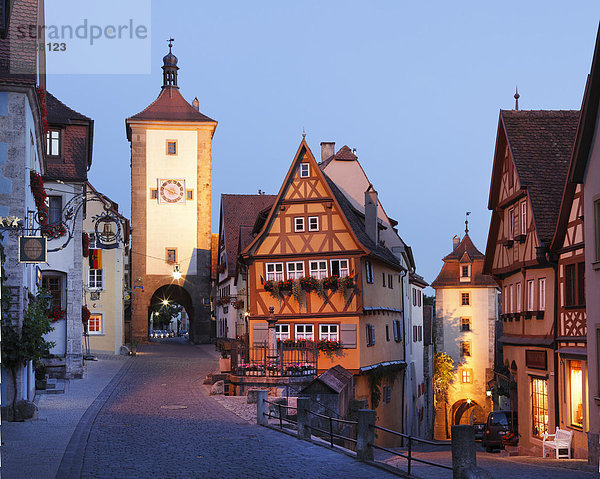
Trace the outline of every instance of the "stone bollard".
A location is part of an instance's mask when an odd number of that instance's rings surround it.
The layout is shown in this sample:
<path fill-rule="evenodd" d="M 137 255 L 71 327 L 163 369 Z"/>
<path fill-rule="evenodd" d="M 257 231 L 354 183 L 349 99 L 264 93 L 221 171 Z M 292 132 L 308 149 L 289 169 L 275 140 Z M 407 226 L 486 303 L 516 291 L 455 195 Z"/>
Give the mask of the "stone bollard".
<path fill-rule="evenodd" d="M 298 397 L 297 402 L 297 415 L 298 437 L 299 439 L 311 441 L 311 431 L 310 427 L 311 423 L 309 411 L 310 409 L 310 399 L 308 398 Z"/>
<path fill-rule="evenodd" d="M 374 429 L 376 418 L 376 413 L 374 410 L 364 409 L 360 409 L 358 412 L 357 437 L 357 459 L 362 461 L 373 460 L 374 458 L 374 451 L 373 447 L 375 435 L 375 429 Z"/>
<path fill-rule="evenodd" d="M 492 477 L 488 471 L 477 467 L 476 460 L 476 445 L 475 440 L 474 427 L 470 425 L 456 425 L 451 427 L 451 433 L 452 437 L 451 441 L 452 455 L 453 479 L 487 479 Z"/>
<path fill-rule="evenodd" d="M 267 418 L 268 410 L 268 403 L 266 402 L 268 399 L 268 390 L 257 390 L 257 424 L 265 426 L 268 425 L 268 416 Z"/>

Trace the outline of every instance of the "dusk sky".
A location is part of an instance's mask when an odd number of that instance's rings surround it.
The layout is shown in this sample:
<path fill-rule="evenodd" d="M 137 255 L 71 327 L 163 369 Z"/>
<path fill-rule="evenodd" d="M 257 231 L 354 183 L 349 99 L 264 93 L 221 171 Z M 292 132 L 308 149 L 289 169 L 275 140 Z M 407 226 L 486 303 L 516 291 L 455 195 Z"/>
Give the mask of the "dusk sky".
<path fill-rule="evenodd" d="M 173 52 L 179 59 L 179 86 L 189 103 L 197 95 L 201 112 L 219 122 L 213 141 L 212 230 L 217 233 L 221 193 L 277 193 L 301 140 L 303 127 L 314 155 L 320 159 L 320 141 L 336 141 L 336 150 L 345 144 L 357 150 L 358 158 L 378 193 L 388 215 L 397 220 L 401 237 L 413 248 L 418 273 L 431 283 L 441 268 L 441 258 L 450 252 L 452 235 L 464 232 L 465 211 L 470 211 L 470 234 L 477 247 L 484 253 L 489 225 L 488 192 L 500 109 L 514 109 L 513 91 L 518 84 L 520 109 L 579 109 L 591 63 L 600 14 L 599 1 L 564 2 L 538 1 L 532 2 L 270 1 L 183 1 L 151 2 L 151 74 L 120 74 L 108 59 L 102 74 L 48 75 L 48 90 L 69 106 L 95 120 L 93 165 L 88 177 L 93 185 L 118 203 L 123 214 L 130 216 L 130 151 L 125 132 L 125 118 L 139 112 L 156 99 L 162 83 L 162 58 L 168 51 L 166 39 L 175 37 Z M 46 9 L 61 3 L 47 0 Z M 49 71 L 54 61 L 48 54 Z"/>

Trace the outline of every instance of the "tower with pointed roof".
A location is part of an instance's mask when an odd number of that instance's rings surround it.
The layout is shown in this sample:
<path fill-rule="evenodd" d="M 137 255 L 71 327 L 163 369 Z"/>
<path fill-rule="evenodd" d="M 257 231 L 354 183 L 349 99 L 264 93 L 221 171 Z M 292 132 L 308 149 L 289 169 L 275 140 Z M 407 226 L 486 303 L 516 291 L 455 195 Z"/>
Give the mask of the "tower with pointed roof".
<path fill-rule="evenodd" d="M 174 302 L 183 306 L 190 317 L 190 339 L 197 343 L 209 341 L 210 334 L 211 197 L 211 185 L 212 139 L 218 123 L 200 112 L 198 102 L 188 103 L 179 90 L 178 79 L 178 58 L 172 53 L 173 39 L 169 39 L 169 53 L 163 57 L 163 84 L 158 98 L 144 110 L 126 119 L 126 133 L 131 146 L 132 196 L 132 269 L 131 280 L 133 293 L 132 312 L 132 334 L 135 339 L 147 339 L 150 315 L 162 304 Z"/>
<path fill-rule="evenodd" d="M 455 368 L 454 380 L 448 391 L 448 403 L 438 400 L 435 421 L 435 438 L 440 439 L 447 439 L 451 425 L 481 423 L 485 422 L 488 413 L 493 407 L 491 397 L 487 397 L 488 382 L 493 379 L 495 348 L 495 332 L 498 315 L 498 285 L 492 277 L 483 272 L 485 256 L 474 245 L 468 233 L 468 222 L 466 222 L 465 234 L 462 240 L 457 236 L 453 237 L 452 252 L 443 258 L 444 264 L 440 273 L 430 286 L 436 290 L 436 338 L 437 352 L 444 352 L 453 359 Z"/>

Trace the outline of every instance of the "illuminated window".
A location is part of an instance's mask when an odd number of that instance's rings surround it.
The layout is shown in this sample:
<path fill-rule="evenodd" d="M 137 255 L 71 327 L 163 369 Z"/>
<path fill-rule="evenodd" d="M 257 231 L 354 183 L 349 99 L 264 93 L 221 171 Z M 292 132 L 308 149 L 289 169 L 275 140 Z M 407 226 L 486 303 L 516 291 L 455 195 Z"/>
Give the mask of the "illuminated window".
<path fill-rule="evenodd" d="M 272 280 L 279 281 L 283 280 L 283 263 L 266 263 L 266 274 L 267 280 Z"/>
<path fill-rule="evenodd" d="M 462 317 L 461 320 L 461 331 L 465 332 L 467 331 L 471 331 L 471 319 L 467 317 Z"/>
<path fill-rule="evenodd" d="M 309 177 L 310 173 L 310 168 L 308 163 L 301 163 L 300 166 L 300 177 L 303 178 Z"/>
<path fill-rule="evenodd" d="M 294 219 L 294 228 L 295 232 L 303 232 L 305 228 L 304 223 L 304 218 L 302 217 L 297 217 L 295 218 Z"/>
<path fill-rule="evenodd" d="M 285 340 L 290 339 L 290 325 L 288 324 L 276 324 L 275 326 L 276 338 L 277 340 L 281 340 L 281 341 Z"/>
<path fill-rule="evenodd" d="M 313 217 L 308 217 L 308 230 L 311 231 L 318 231 L 319 229 L 319 218 L 316 216 L 311 216 Z"/>
<path fill-rule="evenodd" d="M 570 412 L 571 424 L 575 426 L 583 427 L 583 381 L 581 361 L 570 360 L 569 363 L 569 370 L 570 406 Z"/>
<path fill-rule="evenodd" d="M 462 357 L 470 357 L 471 355 L 471 341 L 464 341 L 460 343 L 460 353 Z"/>
<path fill-rule="evenodd" d="M 91 314 L 88 323 L 88 333 L 91 335 L 97 335 L 103 333 L 103 323 L 101 314 Z"/>
<path fill-rule="evenodd" d="M 167 155 L 176 155 L 177 153 L 177 141 L 173 140 L 167 140 L 167 150 L 166 148 Z"/>
<path fill-rule="evenodd" d="M 339 340 L 338 329 L 338 324 L 320 324 L 319 327 L 319 339 L 324 340 L 337 341 Z"/>
<path fill-rule="evenodd" d="M 287 279 L 298 279 L 304 277 L 304 262 L 288 262 L 287 265 Z"/>
<path fill-rule="evenodd" d="M 532 432 L 534 436 L 541 437 L 543 433 L 548 432 L 548 403 L 547 380 L 539 378 L 535 378 L 531 377 L 531 386 L 532 422 Z"/>
<path fill-rule="evenodd" d="M 327 261 L 323 260 L 321 261 L 310 261 L 309 264 L 310 272 L 310 276 L 317 279 L 322 279 L 327 277 Z"/>
<path fill-rule="evenodd" d="M 295 324 L 295 340 L 310 340 L 310 341 L 314 340 L 314 328 L 313 324 Z"/>
<path fill-rule="evenodd" d="M 464 293 L 461 293 L 461 305 L 466 306 L 470 305 L 470 293 L 466 292 L 462 292 Z"/>
<path fill-rule="evenodd" d="M 472 370 L 470 369 L 462 369 L 461 372 L 461 382 L 464 383 L 471 383 L 472 381 Z"/>

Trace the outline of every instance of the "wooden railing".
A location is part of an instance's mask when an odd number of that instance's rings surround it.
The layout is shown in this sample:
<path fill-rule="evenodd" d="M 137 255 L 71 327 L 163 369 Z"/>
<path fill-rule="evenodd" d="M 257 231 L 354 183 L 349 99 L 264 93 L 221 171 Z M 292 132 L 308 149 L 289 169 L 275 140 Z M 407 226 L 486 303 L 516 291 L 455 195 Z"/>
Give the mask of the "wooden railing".
<path fill-rule="evenodd" d="M 299 345 L 289 345 L 280 343 L 277 348 L 277 358 L 269 357 L 269 349 L 266 345 L 258 346 L 249 346 L 235 341 L 231 347 L 231 370 L 233 374 L 240 376 L 281 376 L 285 377 L 296 376 L 307 376 L 316 375 L 318 368 L 318 348 L 315 344 Z"/>

